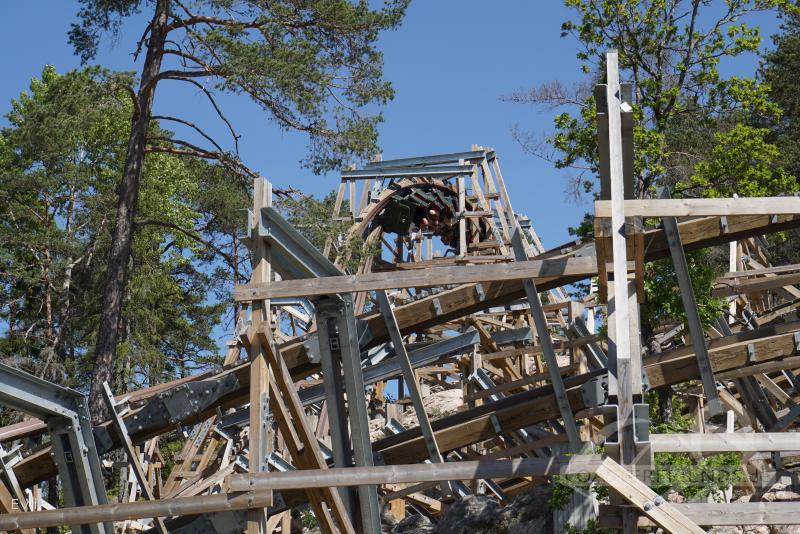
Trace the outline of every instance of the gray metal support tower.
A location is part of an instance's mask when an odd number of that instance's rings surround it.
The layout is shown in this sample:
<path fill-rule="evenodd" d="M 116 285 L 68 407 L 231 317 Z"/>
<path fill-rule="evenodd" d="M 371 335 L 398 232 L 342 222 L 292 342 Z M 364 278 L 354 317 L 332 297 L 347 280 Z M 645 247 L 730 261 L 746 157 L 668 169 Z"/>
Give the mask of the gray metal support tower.
<path fill-rule="evenodd" d="M 369 419 L 366 406 L 365 389 L 360 355 L 359 340 L 356 324 L 352 295 L 348 294 L 338 297 L 324 298 L 317 303 L 317 319 L 321 360 L 325 381 L 334 456 L 337 467 L 350 464 L 350 445 L 356 467 L 372 467 L 374 463 L 369 433 Z M 381 525 L 376 485 L 360 485 L 358 491 L 362 533 L 367 534 L 381 534 Z M 347 424 L 349 420 L 351 443 L 347 445 Z M 342 377 L 346 399 L 346 409 L 341 389 Z M 345 503 L 350 499 L 343 495 Z"/>
<path fill-rule="evenodd" d="M 46 381 L 14 368 L 0 364 L 0 404 L 37 417 L 46 422 L 51 439 L 52 455 L 62 481 L 67 506 L 82 506 L 108 504 L 85 397 L 76 391 Z M 95 523 L 87 525 L 73 525 L 73 532 L 84 534 L 115 534 L 111 523 Z"/>

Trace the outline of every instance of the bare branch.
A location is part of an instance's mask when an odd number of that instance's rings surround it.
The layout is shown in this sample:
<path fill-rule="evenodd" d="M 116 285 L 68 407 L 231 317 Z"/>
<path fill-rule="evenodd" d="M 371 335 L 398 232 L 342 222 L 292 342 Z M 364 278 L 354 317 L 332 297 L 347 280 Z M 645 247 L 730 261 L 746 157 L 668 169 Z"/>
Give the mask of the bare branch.
<path fill-rule="evenodd" d="M 145 152 L 160 152 L 169 153 L 177 155 L 184 155 L 219 161 L 219 163 L 239 176 L 251 179 L 258 177 L 258 174 L 251 170 L 238 159 L 223 151 L 216 152 L 207 150 L 185 141 L 166 137 L 153 136 L 148 138 L 149 145 Z M 181 146 L 181 148 L 153 144 L 152 141 L 159 141 Z"/>
<path fill-rule="evenodd" d="M 220 119 L 227 125 L 234 141 L 235 151 L 238 157 L 239 151 L 239 147 L 238 142 L 241 136 L 237 134 L 232 124 L 222 112 L 213 95 L 210 91 L 197 81 L 192 79 L 180 78 L 175 78 L 169 77 L 170 80 L 182 81 L 193 84 L 197 87 L 204 93 L 211 103 Z"/>
<path fill-rule="evenodd" d="M 228 264 L 233 265 L 233 260 L 231 256 L 209 241 L 205 240 L 198 234 L 193 231 L 187 230 L 176 224 L 153 219 L 135 220 L 135 226 L 159 226 L 176 230 L 210 249 L 223 258 Z"/>
<path fill-rule="evenodd" d="M 545 83 L 525 89 L 519 89 L 509 94 L 500 97 L 501 101 L 513 103 L 544 105 L 550 110 L 567 105 L 573 105 L 582 108 L 587 107 L 587 100 L 591 93 L 589 86 L 587 82 L 573 84 L 569 89 L 559 81 L 554 81 Z"/>
<path fill-rule="evenodd" d="M 220 145 L 209 135 L 192 122 L 182 119 L 176 117 L 168 116 L 156 115 L 151 118 L 154 119 L 171 121 L 186 125 L 193 129 L 197 132 L 207 140 L 214 145 L 217 150 L 222 153 L 224 151 Z"/>

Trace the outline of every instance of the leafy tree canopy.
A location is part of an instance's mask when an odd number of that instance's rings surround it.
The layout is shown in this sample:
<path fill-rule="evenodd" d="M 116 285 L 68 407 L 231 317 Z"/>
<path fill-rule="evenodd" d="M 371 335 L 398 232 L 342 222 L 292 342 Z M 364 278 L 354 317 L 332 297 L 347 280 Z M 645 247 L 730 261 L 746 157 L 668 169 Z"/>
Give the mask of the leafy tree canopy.
<path fill-rule="evenodd" d="M 208 88 L 246 95 L 282 128 L 308 132 L 310 152 L 305 163 L 318 172 L 338 168 L 351 158 L 373 156 L 377 151 L 377 125 L 381 119 L 380 113 L 370 114 L 375 105 L 385 104 L 394 95 L 390 84 L 382 79 L 382 53 L 374 46 L 379 32 L 399 25 L 409 0 L 387 0 L 381 9 L 372 9 L 366 1 L 332 0 L 297 1 L 223 0 L 161 1 L 167 3 L 169 40 L 164 49 L 164 56 L 175 60 L 153 80 L 182 80 L 194 84 L 209 78 L 212 82 Z M 80 23 L 72 25 L 68 38 L 84 62 L 94 59 L 103 34 L 118 34 L 125 19 L 141 11 L 154 11 L 156 0 L 81 0 Z M 202 156 L 207 150 L 189 150 Z"/>

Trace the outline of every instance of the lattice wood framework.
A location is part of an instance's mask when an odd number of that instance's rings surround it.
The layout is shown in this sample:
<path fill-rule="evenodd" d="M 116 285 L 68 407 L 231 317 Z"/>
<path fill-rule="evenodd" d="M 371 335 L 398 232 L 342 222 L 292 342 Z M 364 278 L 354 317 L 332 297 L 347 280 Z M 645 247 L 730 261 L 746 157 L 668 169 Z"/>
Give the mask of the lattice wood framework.
<path fill-rule="evenodd" d="M 607 83 L 597 89 L 602 194 L 595 206 L 595 237 L 546 250 L 526 218 L 513 210 L 495 151 L 477 146 L 459 153 L 374 162 L 343 172 L 333 217 L 350 222 L 350 229 L 319 252 L 272 208 L 269 183 L 256 179 L 246 239 L 253 258 L 253 278 L 235 289 L 235 298 L 244 308 L 220 370 L 108 399 L 114 418 L 94 429 L 96 453 L 123 448 L 126 461 L 107 464 L 123 474 L 118 504 L 52 509 L 41 495 L 65 464 L 46 439 L 29 448 L 25 440 L 47 434 L 54 421 L 32 419 L 0 429 L 0 529 L 29 533 L 47 525 L 82 524 L 98 531 L 107 523 L 124 532 L 160 529 L 172 532 L 297 532 L 298 512 L 314 517 L 324 532 L 377 532 L 385 518 L 417 514 L 440 518 L 454 499 L 481 492 L 504 504 L 557 474 L 586 474 L 611 487 L 612 496 L 600 506 L 600 524 L 627 532 L 657 526 L 671 532 L 700 532 L 698 525 L 783 524 L 796 521 L 796 509 L 780 503 L 667 504 L 646 485 L 654 452 L 705 453 L 738 451 L 746 455 L 741 467 L 750 475 L 739 490 L 757 495 L 789 472 L 784 460 L 798 445 L 793 433 L 800 418 L 800 320 L 800 265 L 773 265 L 762 235 L 800 228 L 800 198 L 726 199 L 637 199 L 632 184 L 631 90 L 619 81 L 614 53 L 609 55 Z M 689 324 L 660 324 L 649 343 L 642 343 L 638 318 L 647 262 L 672 258 Z M 698 322 L 683 250 L 727 246 L 731 262 L 713 290 L 730 304 L 710 328 Z M 687 397 L 696 428 L 693 434 L 649 434 L 645 390 L 675 388 Z M 554 515 L 579 527 L 594 515 L 591 494 L 575 494 L 569 510 Z M 344 269 L 348 239 L 374 244 L 353 272 Z M 176 428 L 186 436 L 179 452 L 169 455 L 162 446 Z M 580 298 L 567 295 L 572 283 L 593 279 L 589 293 Z M 604 316 L 608 337 L 598 334 L 597 316 Z"/>

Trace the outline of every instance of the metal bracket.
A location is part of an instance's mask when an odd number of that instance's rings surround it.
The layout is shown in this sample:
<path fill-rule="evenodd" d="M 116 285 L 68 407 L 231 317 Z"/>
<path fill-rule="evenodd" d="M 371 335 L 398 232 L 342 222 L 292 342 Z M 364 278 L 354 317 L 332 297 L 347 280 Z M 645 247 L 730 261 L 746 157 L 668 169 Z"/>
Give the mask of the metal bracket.
<path fill-rule="evenodd" d="M 235 511 L 212 512 L 201 515 L 186 525 L 172 530 L 173 534 L 235 534 L 247 530 L 247 510 L 233 510 Z"/>
<path fill-rule="evenodd" d="M 584 405 L 588 408 L 592 408 L 606 405 L 608 401 L 609 385 L 609 378 L 607 373 L 603 374 L 593 378 L 581 385 L 580 390 Z"/>
<path fill-rule="evenodd" d="M 644 394 L 651 389 L 651 385 L 650 383 L 648 374 L 644 371 L 642 371 L 641 383 L 642 387 L 642 394 Z"/>
<path fill-rule="evenodd" d="M 138 412 L 125 421 L 129 433 L 133 434 L 146 431 L 150 428 L 179 423 L 217 404 L 218 400 L 239 388 L 240 384 L 235 374 L 229 373 L 222 377 L 209 379 L 182 384 L 160 393 L 154 397 Z"/>
<path fill-rule="evenodd" d="M 502 434 L 503 430 L 501 425 L 496 415 L 497 414 L 492 414 L 490 418 L 490 422 L 492 423 L 494 429 L 497 434 Z"/>
<path fill-rule="evenodd" d="M 398 434 L 406 430 L 404 426 L 400 422 L 393 418 L 390 418 L 386 424 L 383 429 L 387 434 L 393 435 Z"/>
<path fill-rule="evenodd" d="M 303 346 L 306 354 L 308 358 L 311 363 L 321 363 L 321 355 L 319 349 L 319 343 L 318 336 L 317 332 L 313 332 L 307 336 L 303 342 Z"/>
<path fill-rule="evenodd" d="M 796 352 L 800 352 L 800 332 L 795 332 L 793 337 L 795 345 L 795 350 Z"/>
<path fill-rule="evenodd" d="M 474 287 L 475 291 L 477 297 L 479 302 L 483 302 L 485 299 L 485 292 L 483 287 L 481 283 L 476 283 Z"/>
<path fill-rule="evenodd" d="M 438 316 L 442 315 L 442 308 L 438 298 L 435 298 L 431 300 L 436 316 Z"/>
<path fill-rule="evenodd" d="M 645 403 L 638 403 L 633 405 L 634 425 L 634 443 L 645 443 L 649 442 L 649 425 L 650 421 L 649 416 L 649 405 Z"/>
<path fill-rule="evenodd" d="M 51 456 L 57 467 L 64 489 L 65 500 L 68 506 L 89 506 L 107 503 L 106 491 L 88 412 L 86 398 L 78 392 L 49 382 L 9 366 L 0 364 L 0 404 L 35 416 L 46 422 L 51 439 Z M 112 523 L 94 523 L 73 525 L 73 531 L 77 534 L 110 534 L 114 532 Z"/>
<path fill-rule="evenodd" d="M 619 420 L 619 407 L 615 404 L 608 404 L 601 407 L 604 423 L 603 434 L 607 434 L 604 442 L 605 446 L 619 446 L 618 420 Z"/>
<path fill-rule="evenodd" d="M 292 471 L 296 469 L 292 464 L 287 461 L 280 455 L 273 451 L 268 458 L 268 465 L 272 466 L 275 471 L 285 472 Z"/>
<path fill-rule="evenodd" d="M 752 364 L 756 363 L 756 352 L 755 347 L 753 343 L 749 343 L 746 348 L 747 350 L 747 362 L 748 364 Z"/>
<path fill-rule="evenodd" d="M 721 216 L 719 222 L 721 230 L 723 234 L 727 234 L 728 232 L 728 224 L 727 217 L 725 216 Z"/>

